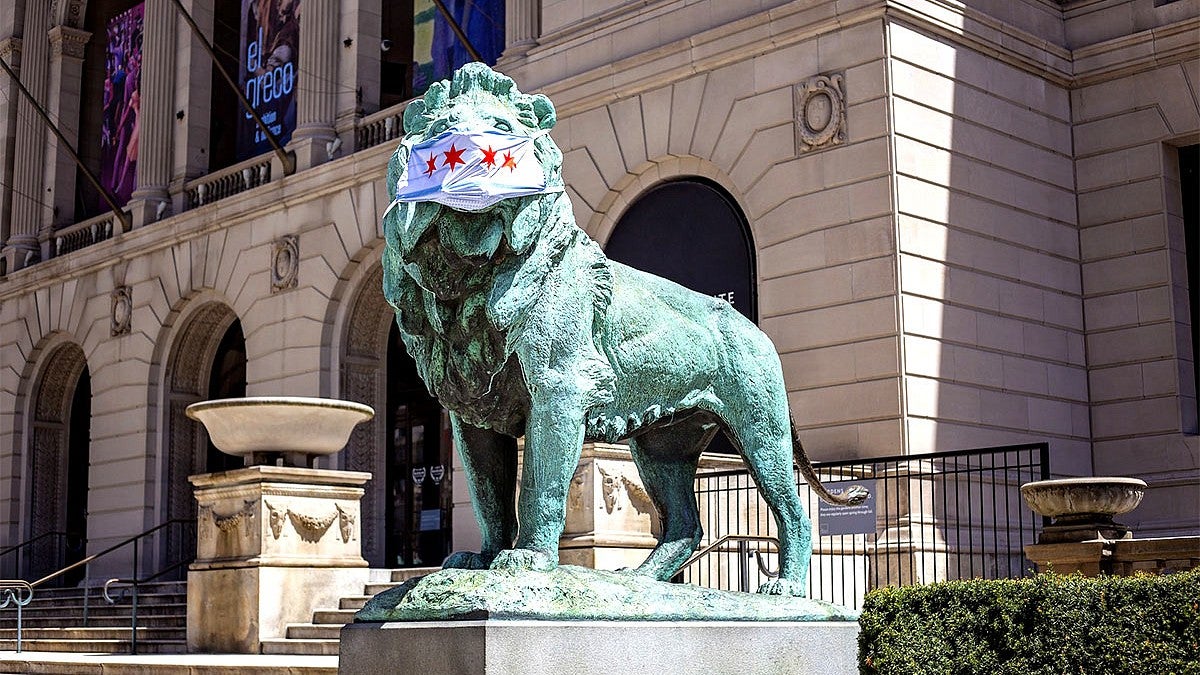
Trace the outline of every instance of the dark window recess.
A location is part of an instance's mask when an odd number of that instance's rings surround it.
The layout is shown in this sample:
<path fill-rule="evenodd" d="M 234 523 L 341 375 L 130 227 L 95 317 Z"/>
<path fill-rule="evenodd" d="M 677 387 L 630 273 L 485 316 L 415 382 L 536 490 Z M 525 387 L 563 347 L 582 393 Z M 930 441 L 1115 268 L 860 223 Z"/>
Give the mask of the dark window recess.
<path fill-rule="evenodd" d="M 1189 300 L 1193 373 L 1193 392 L 1200 400 L 1200 145 L 1191 145 L 1178 149 L 1185 245 L 1187 265 L 1188 296 Z M 1196 433 L 1198 429 L 1194 426 L 1189 431 Z"/>
<path fill-rule="evenodd" d="M 239 321 L 234 321 L 223 336 L 215 354 L 210 375 L 208 391 L 208 399 L 243 398 L 246 394 L 246 350 L 244 337 Z M 240 457 L 227 454 L 219 451 L 209 438 L 207 451 L 205 471 L 210 472 L 225 471 L 244 467 L 244 460 Z"/>
<path fill-rule="evenodd" d="M 725 300 L 751 321 L 757 321 L 756 263 L 753 244 L 747 221 L 732 197 L 716 184 L 700 179 L 688 179 L 664 183 L 652 188 L 638 198 L 619 220 L 605 247 L 607 257 L 635 268 L 661 276 L 696 291 Z M 713 452 L 735 453 L 734 448 L 722 433 L 708 447 Z"/>
<path fill-rule="evenodd" d="M 451 480 L 452 464 L 450 452 L 452 444 L 448 416 L 436 399 L 431 396 L 417 372 L 416 365 L 403 346 L 397 326 L 392 323 L 387 356 L 387 389 L 386 530 L 385 556 L 387 566 L 401 567 L 438 566 L 450 552 L 452 497 Z"/>
<path fill-rule="evenodd" d="M 208 171 L 213 172 L 227 167 L 237 162 L 237 135 L 239 127 L 239 116 L 243 113 L 238 97 L 214 65 L 211 73 L 210 126 Z M 212 43 L 219 62 L 236 81 L 240 70 L 239 54 L 241 35 L 241 0 L 215 0 L 213 22 Z"/>
<path fill-rule="evenodd" d="M 386 108 L 413 97 L 413 15 L 414 9 L 413 0 L 383 1 L 381 16 L 380 69 L 380 108 Z"/>
<path fill-rule="evenodd" d="M 69 537 L 66 543 L 66 555 L 63 566 L 70 565 L 83 559 L 86 547 L 88 497 L 88 477 L 90 460 L 91 390 L 90 373 L 85 366 L 77 382 L 70 410 L 68 449 L 65 531 L 78 537 Z M 64 578 L 64 585 L 73 586 L 82 581 L 86 570 L 82 567 Z"/>

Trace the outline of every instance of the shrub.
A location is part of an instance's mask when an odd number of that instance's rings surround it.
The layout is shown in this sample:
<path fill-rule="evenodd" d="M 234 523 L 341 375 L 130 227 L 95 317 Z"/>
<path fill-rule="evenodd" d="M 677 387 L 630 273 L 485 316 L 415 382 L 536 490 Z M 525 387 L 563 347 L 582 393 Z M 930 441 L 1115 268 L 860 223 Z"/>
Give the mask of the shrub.
<path fill-rule="evenodd" d="M 1078 575 L 1041 574 L 1029 579 L 961 581 L 876 590 L 867 595 L 860 619 L 859 657 L 863 675 L 931 674 L 1096 675 L 1200 675 L 1200 573 L 1199 569 L 1175 575 L 1089 578 Z"/>

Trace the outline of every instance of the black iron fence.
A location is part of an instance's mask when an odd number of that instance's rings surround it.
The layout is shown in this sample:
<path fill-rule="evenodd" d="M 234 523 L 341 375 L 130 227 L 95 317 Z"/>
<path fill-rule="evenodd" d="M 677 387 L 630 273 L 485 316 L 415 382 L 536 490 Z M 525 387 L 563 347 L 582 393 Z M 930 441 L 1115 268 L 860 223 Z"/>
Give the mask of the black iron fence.
<path fill-rule="evenodd" d="M 1024 546 L 1034 542 L 1045 522 L 1023 504 L 1019 491 L 1021 484 L 1050 477 L 1048 444 L 1040 443 L 927 454 L 815 463 L 822 481 L 835 492 L 859 484 L 871 490 L 871 498 L 862 506 L 843 508 L 823 504 L 797 473 L 800 495 L 813 522 L 813 551 L 808 596 L 859 609 L 866 591 L 878 587 L 970 578 L 1016 578 L 1031 574 L 1034 565 L 1024 556 Z M 708 546 L 726 536 L 776 537 L 777 525 L 745 469 L 699 474 L 695 483 L 705 537 L 702 546 Z M 774 545 L 729 538 L 681 572 L 684 581 L 714 588 L 755 591 L 779 565 Z"/>

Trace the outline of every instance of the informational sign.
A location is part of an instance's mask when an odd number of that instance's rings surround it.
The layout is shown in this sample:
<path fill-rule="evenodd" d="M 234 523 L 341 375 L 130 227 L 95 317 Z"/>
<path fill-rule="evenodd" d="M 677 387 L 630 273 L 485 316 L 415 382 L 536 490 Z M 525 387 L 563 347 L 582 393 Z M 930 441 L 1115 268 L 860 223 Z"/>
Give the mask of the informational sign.
<path fill-rule="evenodd" d="M 247 100 L 282 146 L 289 141 L 296 124 L 296 87 L 298 60 L 300 0 L 242 0 L 239 84 Z M 240 161 L 272 150 L 268 136 L 258 127 L 251 114 L 243 110 L 238 118 L 237 139 L 237 154 Z"/>
<path fill-rule="evenodd" d="M 441 529 L 441 509 L 423 509 L 420 513 L 420 523 L 419 530 L 423 532 L 428 531 L 435 531 Z"/>
<path fill-rule="evenodd" d="M 439 465 L 431 466 L 430 471 L 430 475 L 435 485 L 439 484 L 444 476 L 444 465 Z"/>
<path fill-rule="evenodd" d="M 414 484 L 421 485 L 425 481 L 427 473 L 426 467 L 414 467 L 412 470 L 412 476 Z"/>
<path fill-rule="evenodd" d="M 863 503 L 852 506 L 838 506 L 819 501 L 817 516 L 819 536 L 851 535 L 858 534 L 876 534 L 876 492 L 874 480 L 824 481 L 827 489 L 834 495 L 838 495 L 853 486 L 861 486 L 869 491 L 869 496 Z"/>
<path fill-rule="evenodd" d="M 435 81 L 449 78 L 455 69 L 473 60 L 467 50 L 432 0 L 414 0 L 414 94 L 421 94 Z M 493 66 L 505 47 L 505 0 L 442 0 L 485 63 Z"/>
<path fill-rule="evenodd" d="M 136 180 L 139 139 L 140 96 L 139 92 L 144 20 L 144 2 L 110 19 L 106 28 L 105 75 L 101 129 L 101 183 L 120 206 L 127 203 L 136 186 Z"/>

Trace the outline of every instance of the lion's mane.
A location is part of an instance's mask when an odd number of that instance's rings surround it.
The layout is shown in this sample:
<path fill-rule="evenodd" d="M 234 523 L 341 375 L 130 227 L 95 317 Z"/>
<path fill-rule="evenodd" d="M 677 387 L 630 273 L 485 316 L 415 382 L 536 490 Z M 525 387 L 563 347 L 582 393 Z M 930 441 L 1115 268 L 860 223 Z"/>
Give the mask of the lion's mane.
<path fill-rule="evenodd" d="M 561 192 L 504 200 L 489 212 L 464 213 L 430 202 L 397 205 L 385 215 L 384 294 L 396 312 L 402 338 L 430 392 L 469 423 L 515 435 L 522 433 L 528 396 L 513 350 L 527 328 L 529 315 L 544 293 L 548 275 L 562 264 L 582 265 L 594 289 L 593 304 L 600 318 L 611 300 L 612 277 L 608 262 L 596 244 L 576 226 L 569 199 Z M 392 193 L 407 167 L 411 144 L 422 140 L 433 123 L 457 105 L 506 106 L 529 133 L 552 128 L 556 121 L 555 109 L 545 96 L 520 93 L 511 79 L 480 64 L 469 64 L 455 72 L 452 80 L 434 83 L 423 97 L 410 103 L 404 113 L 405 140 L 388 161 L 388 190 Z M 547 134 L 535 139 L 534 153 L 543 168 L 548 186 L 562 186 L 562 153 Z M 594 364 L 592 399 L 598 404 L 610 399 L 613 374 L 607 361 Z"/>

